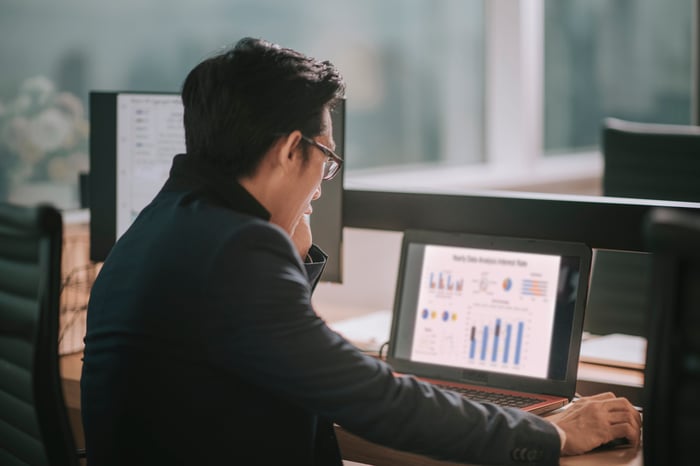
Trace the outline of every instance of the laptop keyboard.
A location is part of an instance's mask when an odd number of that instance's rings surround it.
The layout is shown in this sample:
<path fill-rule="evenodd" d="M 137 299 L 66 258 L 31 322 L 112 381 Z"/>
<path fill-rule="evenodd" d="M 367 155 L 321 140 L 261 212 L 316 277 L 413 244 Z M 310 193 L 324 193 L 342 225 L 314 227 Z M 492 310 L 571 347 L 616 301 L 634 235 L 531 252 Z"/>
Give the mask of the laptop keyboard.
<path fill-rule="evenodd" d="M 473 401 L 484 402 L 490 402 L 501 406 L 521 408 L 545 401 L 545 400 L 534 397 L 531 397 L 498 393 L 447 385 L 435 384 L 439 387 L 460 393 L 465 397 Z"/>

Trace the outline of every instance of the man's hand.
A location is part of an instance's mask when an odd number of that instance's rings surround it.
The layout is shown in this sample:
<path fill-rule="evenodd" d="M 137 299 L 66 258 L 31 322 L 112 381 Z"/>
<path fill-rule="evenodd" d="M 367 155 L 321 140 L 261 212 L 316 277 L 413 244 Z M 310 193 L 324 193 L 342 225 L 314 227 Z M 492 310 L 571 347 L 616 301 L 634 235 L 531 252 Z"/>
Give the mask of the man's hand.
<path fill-rule="evenodd" d="M 591 450 L 603 444 L 619 438 L 627 438 L 631 447 L 638 448 L 641 441 L 641 428 L 642 424 L 641 415 L 631 403 L 625 398 L 618 398 L 610 392 L 581 398 L 560 413 L 550 416 L 546 419 L 555 424 L 566 433 L 566 441 L 561 455 L 578 455 Z"/>
<path fill-rule="evenodd" d="M 310 224 L 310 216 L 305 213 L 300 219 L 292 233 L 292 239 L 302 260 L 305 261 L 312 244 L 312 234 Z"/>

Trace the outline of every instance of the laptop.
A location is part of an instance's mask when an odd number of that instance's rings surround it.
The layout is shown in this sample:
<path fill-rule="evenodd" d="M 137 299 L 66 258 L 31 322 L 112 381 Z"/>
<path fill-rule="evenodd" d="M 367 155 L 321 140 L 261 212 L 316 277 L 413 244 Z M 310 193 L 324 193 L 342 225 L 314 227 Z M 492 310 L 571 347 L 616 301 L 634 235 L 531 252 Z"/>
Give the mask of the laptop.
<path fill-rule="evenodd" d="M 397 374 L 410 374 L 425 381 L 457 391 L 477 401 L 492 401 L 505 406 L 514 406 L 540 415 L 569 404 L 574 396 L 591 263 L 591 248 L 582 243 L 408 229 L 403 236 L 387 360 Z"/>

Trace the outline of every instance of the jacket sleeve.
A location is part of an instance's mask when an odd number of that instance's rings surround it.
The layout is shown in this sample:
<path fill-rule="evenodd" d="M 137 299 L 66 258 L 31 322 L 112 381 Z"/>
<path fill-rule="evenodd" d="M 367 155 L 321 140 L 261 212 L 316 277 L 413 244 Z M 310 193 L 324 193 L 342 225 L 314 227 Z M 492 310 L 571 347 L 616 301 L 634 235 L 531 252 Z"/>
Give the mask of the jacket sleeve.
<path fill-rule="evenodd" d="M 212 323 L 211 332 L 222 337 L 210 337 L 208 342 L 213 354 L 219 355 L 218 365 L 227 367 L 251 383 L 276 394 L 309 412 L 336 423 L 351 432 L 373 442 L 401 450 L 419 453 L 439 459 L 484 464 L 512 465 L 526 463 L 530 465 L 558 465 L 560 442 L 555 426 L 537 416 L 514 408 L 502 408 L 492 404 L 470 402 L 456 393 L 440 389 L 411 377 L 397 376 L 388 364 L 364 353 L 330 328 L 315 312 L 311 303 L 311 287 L 303 266 L 291 243 L 283 233 L 268 226 L 246 230 L 217 255 L 219 267 L 210 280 L 222 280 L 221 288 L 208 294 L 222 298 L 222 320 Z M 246 312 L 230 313 L 232 304 Z"/>

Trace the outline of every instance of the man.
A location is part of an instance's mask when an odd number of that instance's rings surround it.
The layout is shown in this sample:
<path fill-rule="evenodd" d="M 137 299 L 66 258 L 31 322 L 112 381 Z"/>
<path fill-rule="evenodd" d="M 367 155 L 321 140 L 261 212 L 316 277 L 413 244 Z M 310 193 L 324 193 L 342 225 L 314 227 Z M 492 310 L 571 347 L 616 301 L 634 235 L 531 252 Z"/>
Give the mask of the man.
<path fill-rule="evenodd" d="M 533 464 L 557 465 L 560 454 L 578 454 L 618 437 L 626 437 L 636 448 L 640 432 L 640 416 L 627 401 L 608 394 L 580 401 L 553 422 L 517 410 L 470 402 L 455 393 L 443 391 L 409 377 L 395 377 L 387 364 L 358 350 L 324 323 L 311 307 L 311 293 L 325 262 L 325 254 L 314 246 L 306 216 L 312 209 L 311 202 L 320 196 L 322 180 L 333 178 L 343 160 L 334 153 L 329 110 L 344 92 L 344 81 L 334 66 L 264 41 L 245 37 L 235 47 L 200 63 L 187 77 L 182 92 L 187 153 L 175 156 L 168 182 L 113 248 L 94 284 L 90 297 L 81 390 L 88 462 L 93 466 L 108 464 L 254 464 L 337 465 L 342 463 L 333 429 L 333 422 L 364 438 L 391 447 L 451 460 L 487 464 L 508 464 L 526 460 Z"/>

